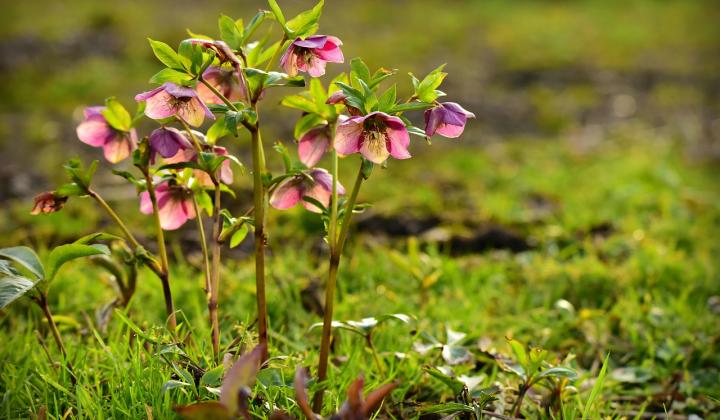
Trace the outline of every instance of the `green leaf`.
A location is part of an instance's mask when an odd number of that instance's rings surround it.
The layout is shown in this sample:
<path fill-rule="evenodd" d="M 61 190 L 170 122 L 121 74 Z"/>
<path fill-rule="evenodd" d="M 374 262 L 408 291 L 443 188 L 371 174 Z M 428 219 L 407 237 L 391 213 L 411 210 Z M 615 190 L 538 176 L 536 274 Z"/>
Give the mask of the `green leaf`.
<path fill-rule="evenodd" d="M 602 367 L 596 380 L 594 384 L 589 397 L 587 401 L 585 402 L 582 414 L 582 420 L 589 418 L 591 408 L 593 404 L 597 398 L 604 385 L 605 380 L 609 363 L 609 352 L 605 358 Z"/>
<path fill-rule="evenodd" d="M 283 106 L 300 110 L 304 112 L 313 113 L 318 113 L 318 108 L 315 102 L 306 96 L 306 92 L 295 95 L 289 95 L 283 98 L 281 102 Z"/>
<path fill-rule="evenodd" d="M 241 48 L 243 43 L 243 34 L 244 28 L 241 20 L 237 22 L 231 18 L 225 15 L 221 15 L 218 21 L 219 32 L 222 40 L 228 44 L 232 49 L 237 50 Z"/>
<path fill-rule="evenodd" d="M 227 128 L 224 115 L 220 115 L 222 116 L 217 117 L 216 121 L 211 125 L 206 134 L 206 139 L 209 144 L 216 144 L 217 140 L 232 134 L 228 128 Z"/>
<path fill-rule="evenodd" d="M 54 248 L 49 254 L 47 262 L 47 280 L 51 281 L 55 276 L 62 265 L 72 260 L 93 255 L 109 255 L 110 253 L 107 247 L 103 245 L 66 244 Z"/>
<path fill-rule="evenodd" d="M 408 103 L 397 104 L 390 109 L 389 108 L 388 113 L 396 113 L 415 110 L 422 110 L 432 108 L 434 104 L 419 102 L 412 102 Z"/>
<path fill-rule="evenodd" d="M 428 374 L 444 383 L 446 385 L 453 391 L 455 395 L 459 395 L 465 389 L 465 384 L 454 377 L 446 373 L 435 367 L 425 367 L 424 369 Z"/>
<path fill-rule="evenodd" d="M 231 249 L 239 245 L 244 240 L 247 235 L 249 231 L 247 224 L 243 223 L 240 227 L 232 236 L 230 240 L 230 244 L 229 245 Z"/>
<path fill-rule="evenodd" d="M 162 391 L 161 391 L 163 394 L 172 389 L 183 387 L 193 386 L 192 385 L 186 382 L 184 382 L 176 380 L 169 380 L 163 384 Z"/>
<path fill-rule="evenodd" d="M 447 402 L 420 409 L 424 413 L 434 414 L 457 413 L 463 412 L 470 413 L 474 413 L 473 408 L 467 405 L 461 403 L 453 402 Z"/>
<path fill-rule="evenodd" d="M 200 386 L 208 386 L 215 387 L 220 385 L 221 379 L 224 372 L 224 368 L 222 364 L 214 368 L 209 370 L 204 373 L 200 380 Z"/>
<path fill-rule="evenodd" d="M 546 377 L 561 377 L 571 379 L 571 380 L 577 378 L 577 373 L 573 370 L 569 368 L 563 367 L 555 367 L 542 371 L 537 377 L 538 379 Z"/>
<path fill-rule="evenodd" d="M 378 106 L 379 110 L 387 113 L 395 106 L 397 98 L 397 92 L 396 85 L 394 84 L 389 88 L 382 94 L 378 100 Z"/>
<path fill-rule="evenodd" d="M 415 96 L 423 102 L 432 102 L 439 96 L 435 91 L 441 84 L 448 73 L 441 72 L 445 66 L 445 63 L 431 72 L 421 81 L 420 81 L 415 89 Z"/>
<path fill-rule="evenodd" d="M 309 130 L 312 128 L 325 123 L 325 120 L 316 114 L 307 114 L 299 119 L 296 124 L 294 130 L 294 138 L 298 139 Z"/>
<path fill-rule="evenodd" d="M 301 13 L 286 23 L 286 27 L 297 37 L 303 37 L 314 34 L 318 28 L 318 22 L 321 15 L 324 4 L 324 0 L 320 0 L 314 7 Z"/>
<path fill-rule="evenodd" d="M 114 97 L 106 98 L 105 107 L 101 112 L 109 124 L 114 128 L 120 131 L 129 131 L 132 126 L 132 119 L 128 111 Z"/>
<path fill-rule="evenodd" d="M 184 67 L 179 56 L 172 47 L 162 41 L 158 41 L 148 38 L 148 40 L 155 55 L 158 59 L 162 63 L 169 68 L 180 69 L 184 69 Z"/>
<path fill-rule="evenodd" d="M 176 84 L 183 85 L 189 81 L 193 79 L 193 77 L 185 72 L 169 68 L 166 68 L 161 70 L 155 74 L 150 78 L 149 83 L 156 84 L 161 84 L 167 82 L 171 82 Z"/>
<path fill-rule="evenodd" d="M 57 188 L 56 193 L 59 195 L 68 197 L 75 196 L 82 196 L 88 193 L 76 183 L 66 183 Z"/>
<path fill-rule="evenodd" d="M 0 249 L 0 257 L 14 261 L 27 269 L 40 280 L 45 279 L 45 272 L 41 263 L 36 253 L 31 248 L 24 246 L 19 246 L 17 247 L 13 247 Z"/>
<path fill-rule="evenodd" d="M 29 279 L 21 276 L 8 276 L 0 278 L 0 309 L 4 308 L 17 299 L 22 296 L 34 287 L 35 283 Z"/>
<path fill-rule="evenodd" d="M 121 309 L 116 309 L 115 313 L 129 328 L 133 332 L 146 341 L 152 344 L 158 344 L 158 339 L 151 337 L 144 332 L 140 327 L 127 317 L 127 316 Z"/>
<path fill-rule="evenodd" d="M 529 358 L 525 349 L 524 345 L 518 341 L 513 339 L 507 339 L 508 343 L 512 351 L 515 356 L 516 361 L 522 366 L 527 366 L 529 363 Z"/>
<path fill-rule="evenodd" d="M 259 26 L 263 23 L 266 18 L 270 17 L 274 14 L 265 10 L 261 10 L 253 17 L 245 28 L 243 35 L 242 43 L 245 44 Z"/>
<path fill-rule="evenodd" d="M 371 79 L 370 71 L 368 67 L 361 58 L 357 57 L 351 60 L 351 74 L 355 74 L 359 79 L 367 83 L 370 83 Z"/>
<path fill-rule="evenodd" d="M 276 0 L 268 0 L 268 3 L 270 8 L 278 23 L 283 26 L 284 30 L 286 30 L 286 20 L 283 14 L 281 9 L 277 3 Z"/>

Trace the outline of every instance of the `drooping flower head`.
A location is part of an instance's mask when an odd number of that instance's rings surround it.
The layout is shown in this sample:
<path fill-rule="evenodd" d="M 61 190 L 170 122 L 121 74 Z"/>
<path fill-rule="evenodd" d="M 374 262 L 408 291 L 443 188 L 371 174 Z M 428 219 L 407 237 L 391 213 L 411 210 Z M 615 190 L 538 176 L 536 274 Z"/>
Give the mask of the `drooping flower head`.
<path fill-rule="evenodd" d="M 149 137 L 150 153 L 150 162 L 155 164 L 156 155 L 158 154 L 165 158 L 171 158 L 177 155 L 179 151 L 185 150 L 194 148 L 192 144 L 183 133 L 176 129 L 171 127 L 162 127 L 153 131 Z"/>
<path fill-rule="evenodd" d="M 458 138 L 463 132 L 468 118 L 475 118 L 474 114 L 466 110 L 456 103 L 452 102 L 445 102 L 431 109 L 426 110 L 424 114 L 426 126 L 424 131 L 429 138 L 436 133 L 448 138 Z"/>
<path fill-rule="evenodd" d="M 84 110 L 84 120 L 80 123 L 76 129 L 77 136 L 83 142 L 94 147 L 102 147 L 104 156 L 110 163 L 116 163 L 121 161 L 128 157 L 137 146 L 137 135 L 135 129 L 128 131 L 117 130 L 108 123 L 102 112 L 106 108 L 101 106 L 89 107 Z"/>
<path fill-rule="evenodd" d="M 170 82 L 166 82 L 161 86 L 150 91 L 139 94 L 135 96 L 135 100 L 139 102 L 146 101 L 145 115 L 153 119 L 162 119 L 174 116 L 178 116 L 194 127 L 200 126 L 206 117 L 214 120 L 214 116 L 192 88 L 180 86 Z"/>
<path fill-rule="evenodd" d="M 325 74 L 326 62 L 340 63 L 344 63 L 344 55 L 339 47 L 343 44 L 339 39 L 333 36 L 315 35 L 304 39 L 298 38 L 292 42 L 281 58 L 280 65 L 288 75 L 293 76 L 297 75 L 299 71 L 306 72 L 313 77 L 319 77 Z"/>
<path fill-rule="evenodd" d="M 390 156 L 399 159 L 407 159 L 411 157 L 407 149 L 410 141 L 408 132 L 403 122 L 400 118 L 380 112 L 374 112 L 364 116 L 352 117 L 339 124 L 336 131 L 335 144 L 336 151 L 343 156 L 358 152 L 366 159 L 377 164 L 381 164 Z"/>
<path fill-rule="evenodd" d="M 237 71 L 216 66 L 209 66 L 203 74 L 203 78 L 229 100 L 233 102 L 244 100 L 245 93 L 245 89 L 242 83 L 242 79 L 238 75 Z M 215 104 L 221 104 L 224 102 L 205 85 L 201 83 L 197 85 L 197 94 L 204 103 Z"/>
<path fill-rule="evenodd" d="M 311 129 L 302 135 L 298 142 L 298 154 L 301 162 L 308 167 L 313 167 L 320 161 L 328 149 L 331 142 L 329 125 L 321 125 Z"/>
<path fill-rule="evenodd" d="M 167 158 L 163 155 L 165 162 L 169 164 L 185 162 L 197 162 L 197 150 L 191 145 L 190 140 L 185 132 L 178 132 L 188 147 L 179 147 L 173 155 Z M 233 173 L 230 160 L 227 159 L 221 163 L 220 167 L 217 171 L 217 180 L 228 185 L 233 183 Z M 229 153 L 226 148 L 219 146 L 212 146 L 208 145 L 203 134 L 194 130 L 192 131 L 205 151 L 214 153 L 220 156 L 224 156 Z M 205 187 L 213 187 L 214 185 L 208 174 L 203 171 L 198 169 L 193 169 L 193 176 L 199 184 Z"/>
<path fill-rule="evenodd" d="M 165 230 L 173 230 L 182 226 L 187 220 L 192 219 L 196 216 L 192 199 L 192 192 L 186 188 L 166 180 L 156 186 L 155 191 L 158 207 L 161 227 Z M 146 191 L 141 193 L 140 198 L 140 211 L 145 214 L 153 214 L 153 208 L 148 191 Z"/>
<path fill-rule="evenodd" d="M 277 209 L 284 210 L 294 207 L 297 203 L 302 201 L 302 205 L 311 212 L 319 213 L 322 211 L 315 205 L 303 200 L 303 197 L 310 197 L 321 203 L 326 207 L 329 205 L 332 192 L 332 175 L 324 169 L 318 168 L 307 170 L 302 174 L 296 175 L 283 180 L 277 187 L 270 198 L 270 204 Z M 339 195 L 345 194 L 345 188 L 338 182 L 337 187 L 337 191 Z"/>
<path fill-rule="evenodd" d="M 34 200 L 34 205 L 31 211 L 32 216 L 33 215 L 53 213 L 61 210 L 69 197 L 59 195 L 54 191 L 50 191 L 48 192 L 44 192 L 36 196 Z"/>

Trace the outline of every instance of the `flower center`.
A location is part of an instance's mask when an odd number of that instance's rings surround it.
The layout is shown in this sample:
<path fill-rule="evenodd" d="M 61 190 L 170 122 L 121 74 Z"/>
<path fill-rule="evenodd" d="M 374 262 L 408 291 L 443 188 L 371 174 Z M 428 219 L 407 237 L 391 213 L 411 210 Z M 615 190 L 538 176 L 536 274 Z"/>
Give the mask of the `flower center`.
<path fill-rule="evenodd" d="M 366 148 L 372 152 L 377 155 L 381 155 L 387 152 L 387 136 L 385 132 L 374 129 L 376 130 L 366 131 L 364 138 L 364 143 L 366 143 Z"/>

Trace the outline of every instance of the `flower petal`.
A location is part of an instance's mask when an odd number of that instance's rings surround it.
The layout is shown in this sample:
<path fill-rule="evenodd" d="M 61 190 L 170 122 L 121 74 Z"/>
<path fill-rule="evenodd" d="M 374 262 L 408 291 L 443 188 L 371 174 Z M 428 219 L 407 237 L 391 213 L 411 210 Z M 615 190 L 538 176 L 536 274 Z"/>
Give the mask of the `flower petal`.
<path fill-rule="evenodd" d="M 198 98 L 193 98 L 188 101 L 181 103 L 178 107 L 177 114 L 190 125 L 194 127 L 199 127 L 203 122 L 206 116 L 214 119 L 213 115 L 202 101 Z"/>
<path fill-rule="evenodd" d="M 304 39 L 297 38 L 293 43 L 293 45 L 300 47 L 306 48 L 313 49 L 321 48 L 327 43 L 328 37 L 324 35 L 314 35 L 308 37 Z"/>
<path fill-rule="evenodd" d="M 311 129 L 301 137 L 298 143 L 298 154 L 301 162 L 308 167 L 313 167 L 319 162 L 329 147 L 330 139 L 328 135 L 327 126 L 319 126 Z"/>
<path fill-rule="evenodd" d="M 176 99 L 166 91 L 163 90 L 146 99 L 145 115 L 152 119 L 162 119 L 171 117 L 175 115 L 177 111 L 175 104 Z"/>
<path fill-rule="evenodd" d="M 107 123 L 103 117 L 91 117 L 91 118 L 80 123 L 76 129 L 77 137 L 83 142 L 94 147 L 102 147 L 108 139 L 114 135 L 114 131 Z"/>
<path fill-rule="evenodd" d="M 321 59 L 328 62 L 340 63 L 344 63 L 344 57 L 342 52 L 338 45 L 342 44 L 337 44 L 330 39 L 329 38 L 323 47 L 315 50 L 314 49 L 314 53 Z M 335 40 L 339 41 L 336 37 Z"/>
<path fill-rule="evenodd" d="M 337 152 L 342 155 L 347 155 L 358 152 L 360 149 L 360 145 L 363 133 L 363 127 L 364 117 L 351 117 L 337 126 L 334 142 L 334 146 Z"/>
<path fill-rule="evenodd" d="M 364 138 L 359 151 L 365 159 L 377 164 L 382 164 L 390 155 L 387 143 L 383 138 Z"/>
<path fill-rule="evenodd" d="M 404 126 L 398 129 L 388 126 L 386 131 L 387 137 L 387 145 L 390 155 L 397 159 L 407 159 L 411 157 L 408 148 L 410 141 L 408 130 Z"/>
<path fill-rule="evenodd" d="M 160 223 L 163 230 L 174 230 L 179 228 L 188 220 L 195 217 L 195 214 L 192 205 L 188 205 L 187 200 L 177 199 L 175 198 L 168 201 L 159 211 Z"/>
<path fill-rule="evenodd" d="M 313 198 L 323 204 L 324 207 L 327 208 L 330 202 L 331 196 L 331 191 L 328 191 L 321 183 L 316 183 L 315 185 L 305 192 L 304 197 L 309 197 Z M 305 209 L 314 213 L 322 213 L 322 209 L 318 208 L 316 205 L 309 202 L 303 200 L 302 204 Z"/>
<path fill-rule="evenodd" d="M 439 134 L 445 137 L 450 138 L 457 138 L 463 133 L 465 125 L 440 124 L 436 131 Z"/>
<path fill-rule="evenodd" d="M 169 127 L 162 127 L 155 130 L 151 133 L 149 141 L 152 152 L 159 153 L 164 158 L 169 158 L 175 156 L 180 149 L 186 149 L 191 146 L 185 137 L 177 129 Z"/>
<path fill-rule="evenodd" d="M 112 163 L 117 163 L 129 157 L 134 147 L 134 146 L 128 136 L 121 133 L 116 134 L 118 135 L 112 137 L 102 146 L 105 158 Z"/>
<path fill-rule="evenodd" d="M 270 205 L 277 209 L 284 210 L 294 207 L 301 199 L 303 192 L 302 183 L 302 179 L 298 179 L 297 177 L 291 177 L 281 182 L 274 192 L 269 201 Z"/>
<path fill-rule="evenodd" d="M 307 69 L 308 74 L 312 77 L 320 77 L 324 75 L 326 71 L 326 62 L 315 55 L 312 55 L 308 64 Z"/>
<path fill-rule="evenodd" d="M 296 76 L 298 72 L 297 65 L 297 54 L 295 54 L 295 49 L 294 44 L 291 44 L 284 53 L 280 61 L 280 65 L 284 72 L 290 76 Z"/>

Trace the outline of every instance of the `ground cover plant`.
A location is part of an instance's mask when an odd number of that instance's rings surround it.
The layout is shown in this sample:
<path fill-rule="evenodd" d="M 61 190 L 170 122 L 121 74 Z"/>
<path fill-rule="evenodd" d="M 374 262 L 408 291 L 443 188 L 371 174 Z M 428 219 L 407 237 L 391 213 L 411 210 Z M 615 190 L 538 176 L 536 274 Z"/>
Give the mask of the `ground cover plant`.
<path fill-rule="evenodd" d="M 472 114 L 442 97 L 443 66 L 421 78 L 342 56 L 347 47 L 338 38 L 316 34 L 323 2 L 291 19 L 272 1 L 248 22 L 221 16 L 218 37 L 192 33 L 175 48 L 159 40 L 149 40 L 154 54 L 164 66 L 151 80 L 158 87 L 136 95 L 137 110 L 128 112 L 129 98 L 109 98 L 103 107 L 87 107 L 76 130 L 79 140 L 97 148 L 104 163 L 67 162 L 64 167 L 68 180 L 24 207 L 37 215 L 33 223 L 58 226 L 70 219 L 65 214 L 94 202 L 103 221 L 102 227 L 83 226 L 70 241 L 38 237 L 29 241 L 37 251 L 15 245 L 2 251 L 2 412 L 4 417 L 258 418 L 593 418 L 712 417 L 718 406 L 716 237 L 719 211 L 712 167 L 687 163 L 677 140 L 630 124 L 615 126 L 601 145 L 556 148 L 525 139 L 452 149 Z M 281 106 L 291 109 L 294 140 L 267 144 L 265 116 Z M 135 192 L 131 207 L 106 199 L 96 179 L 111 170 Z M 82 256 L 86 258 L 58 271 L 59 265 Z M 321 77 L 335 69 L 346 72 L 337 77 Z M 249 189 L 236 188 L 246 178 Z"/>

